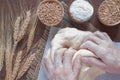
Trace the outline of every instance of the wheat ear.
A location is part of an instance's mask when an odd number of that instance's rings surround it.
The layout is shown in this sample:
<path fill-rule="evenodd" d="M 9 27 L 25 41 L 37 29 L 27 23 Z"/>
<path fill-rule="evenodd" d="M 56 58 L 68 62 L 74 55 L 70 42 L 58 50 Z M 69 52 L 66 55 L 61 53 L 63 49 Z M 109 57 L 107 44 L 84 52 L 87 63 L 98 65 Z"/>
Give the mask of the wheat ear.
<path fill-rule="evenodd" d="M 21 67 L 20 67 L 17 78 L 15 79 L 17 80 L 21 78 L 23 76 L 30 66 L 32 62 L 35 58 L 35 53 L 31 55 L 30 54 L 30 58 L 29 56 Z"/>
<path fill-rule="evenodd" d="M 17 40 L 19 32 L 20 22 L 21 18 L 20 20 L 20 17 L 16 17 L 18 18 L 16 19 L 14 27 L 13 26 L 14 31 L 13 35 L 14 43 L 15 44 L 19 43 L 17 41 L 19 40 Z"/>
<path fill-rule="evenodd" d="M 20 30 L 18 36 L 18 40 L 17 38 L 18 42 L 24 37 L 22 36 L 24 36 L 28 26 L 30 19 L 31 14 L 30 11 L 28 11 L 25 19 L 21 27 L 20 26 Z"/>
<path fill-rule="evenodd" d="M 11 77 L 11 79 L 9 80 L 15 80 L 16 77 L 19 69 L 22 56 L 22 51 L 19 51 L 16 58 L 13 70 Z"/>

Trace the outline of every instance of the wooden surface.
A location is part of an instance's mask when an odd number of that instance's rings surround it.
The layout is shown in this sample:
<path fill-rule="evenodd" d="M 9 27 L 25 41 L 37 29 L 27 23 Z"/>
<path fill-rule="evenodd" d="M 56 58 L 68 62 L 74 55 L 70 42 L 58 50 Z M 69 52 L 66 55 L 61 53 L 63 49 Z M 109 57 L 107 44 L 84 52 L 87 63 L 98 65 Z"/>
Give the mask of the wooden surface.
<path fill-rule="evenodd" d="M 105 1 L 103 0 L 89 0 L 89 2 L 93 5 L 94 9 L 94 14 L 89 22 L 93 24 L 92 25 L 99 29 L 100 31 L 107 32 L 114 42 L 115 41 L 119 41 L 120 43 L 120 24 L 116 26 L 110 27 L 106 26 L 102 24 L 101 23 L 98 18 L 97 12 L 98 10 L 99 5 L 103 2 L 101 1 Z M 62 0 L 66 2 L 66 4 L 70 5 L 73 0 Z M 85 24 L 82 24 L 79 26 L 86 27 Z"/>
<path fill-rule="evenodd" d="M 12 20 L 8 21 L 8 23 L 4 20 L 5 21 L 4 24 L 7 23 L 9 26 L 4 25 L 5 29 L 7 28 L 11 30 L 12 33 L 12 29 L 14 28 L 12 28 L 16 19 L 16 17 L 25 15 L 24 11 L 27 12 L 25 11 L 31 10 L 31 14 L 32 13 L 36 10 L 37 5 L 38 5 L 40 0 L 0 0 L 0 21 L 2 21 L 4 17 L 4 19 L 11 17 L 9 18 Z M 36 57 L 35 59 L 32 63 L 29 69 L 24 76 L 20 79 L 18 80 L 37 80 L 37 78 L 40 66 L 41 60 L 43 55 L 46 42 L 46 41 L 48 37 L 49 31 L 49 27 L 45 27 L 44 25 L 40 23 L 40 20 L 37 25 L 36 31 L 35 32 L 35 36 L 33 41 L 32 48 L 36 43 L 37 45 L 35 49 L 30 49 L 38 52 L 36 52 Z M 18 46 L 18 49 L 20 49 L 22 45 L 25 45 L 23 44 L 27 45 L 25 44 L 27 37 L 27 33 L 24 37 L 24 38 L 20 43 Z M 5 65 L 2 71 L 0 71 L 0 80 L 4 80 L 5 74 Z M 4 16 L 2 15 L 4 12 Z M 25 32 L 28 33 L 28 32 L 29 31 Z M 6 34 L 5 37 L 6 39 Z M 29 27 L 30 29 L 30 26 Z"/>

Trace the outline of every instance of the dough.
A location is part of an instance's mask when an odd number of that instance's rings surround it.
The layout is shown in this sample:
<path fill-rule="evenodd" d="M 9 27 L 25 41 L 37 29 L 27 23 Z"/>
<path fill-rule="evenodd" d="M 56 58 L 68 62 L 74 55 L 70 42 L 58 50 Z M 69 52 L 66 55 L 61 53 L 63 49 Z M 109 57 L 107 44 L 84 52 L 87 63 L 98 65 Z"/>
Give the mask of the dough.
<path fill-rule="evenodd" d="M 86 32 L 78 30 L 74 28 L 66 28 L 62 29 L 59 31 L 58 32 L 55 36 L 51 43 L 51 52 L 52 50 L 51 55 L 52 61 L 54 58 L 53 59 L 54 55 L 54 51 L 60 48 L 66 48 L 64 47 L 70 48 L 74 48 L 72 49 L 78 50 L 80 46 L 81 45 L 84 38 L 89 35 L 93 33 L 89 32 Z"/>
<path fill-rule="evenodd" d="M 62 29 L 59 31 L 58 32 L 55 36 L 51 42 L 51 46 L 49 50 L 50 51 L 50 55 L 48 51 L 47 57 L 48 55 L 50 59 L 52 59 L 53 62 L 54 58 L 54 54 L 57 49 L 62 48 L 72 48 L 76 50 L 78 51 L 75 53 L 73 58 L 72 61 L 73 62 L 76 57 L 76 56 L 80 55 L 81 56 L 87 56 L 98 57 L 94 55 L 91 51 L 83 49 L 80 49 L 80 45 L 81 45 L 85 37 L 90 36 L 88 35 L 92 34 L 91 32 L 87 31 L 81 31 L 75 28 L 65 28 L 63 29 Z M 97 76 L 98 73 L 99 74 L 103 73 L 102 71 L 101 73 L 101 69 L 99 72 L 99 69 L 91 68 L 88 66 L 90 65 L 82 64 L 82 67 L 80 76 L 80 80 L 92 80 Z M 93 75 L 93 76 L 92 78 L 91 75 Z M 90 72 L 94 71 L 93 72 L 93 73 Z M 96 70 L 97 72 L 97 74 L 96 74 Z M 94 77 L 95 74 L 96 76 Z"/>

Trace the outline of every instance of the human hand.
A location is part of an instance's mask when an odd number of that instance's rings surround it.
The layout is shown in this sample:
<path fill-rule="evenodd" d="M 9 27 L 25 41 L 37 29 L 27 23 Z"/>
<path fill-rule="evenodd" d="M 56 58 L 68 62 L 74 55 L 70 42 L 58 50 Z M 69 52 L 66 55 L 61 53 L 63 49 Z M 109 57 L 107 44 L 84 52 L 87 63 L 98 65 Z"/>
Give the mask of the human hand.
<path fill-rule="evenodd" d="M 79 80 L 80 69 L 81 65 L 79 57 L 78 57 L 74 60 L 74 64 L 72 64 L 72 60 L 73 56 L 76 51 L 72 49 L 68 49 L 68 50 L 64 48 L 60 49 L 55 52 L 54 58 L 54 62 L 52 62 L 52 60 L 48 57 L 43 58 L 42 66 L 48 79 L 51 80 Z"/>
<path fill-rule="evenodd" d="M 103 70 L 107 71 L 105 72 L 116 73 L 120 73 L 120 50 L 116 47 L 115 46 L 109 36 L 105 33 L 103 33 L 98 31 L 94 33 L 93 34 L 87 37 L 86 38 L 81 46 L 81 48 L 87 49 L 93 52 L 98 58 L 90 57 L 85 57 L 81 58 L 81 60 L 82 62 L 91 66 L 94 66 L 102 69 Z"/>

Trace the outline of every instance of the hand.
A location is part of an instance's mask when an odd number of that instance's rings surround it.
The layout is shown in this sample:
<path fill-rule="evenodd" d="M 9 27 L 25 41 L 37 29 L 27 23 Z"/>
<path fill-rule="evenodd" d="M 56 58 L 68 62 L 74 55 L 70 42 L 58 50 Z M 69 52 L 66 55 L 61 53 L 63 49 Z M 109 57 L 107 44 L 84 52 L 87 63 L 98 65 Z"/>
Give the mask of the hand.
<path fill-rule="evenodd" d="M 79 80 L 80 69 L 81 65 L 80 60 L 78 57 L 74 60 L 74 64 L 72 64 L 72 60 L 73 56 L 76 51 L 72 49 L 68 49 L 68 50 L 64 48 L 62 49 L 60 49 L 56 51 L 54 57 L 55 55 L 54 60 L 54 62 L 52 62 L 50 58 L 45 57 L 44 59 L 43 57 L 42 67 L 43 67 L 47 77 L 48 77 L 49 80 Z"/>
<path fill-rule="evenodd" d="M 120 50 L 116 47 L 114 45 L 112 41 L 109 36 L 105 33 L 103 33 L 98 31 L 94 33 L 86 38 L 81 46 L 81 48 L 87 49 L 93 52 L 98 58 L 90 57 L 84 57 L 80 60 L 86 64 L 91 65 L 89 66 L 94 66 L 102 69 L 103 70 L 107 71 L 105 72 L 116 73 L 120 73 Z"/>

